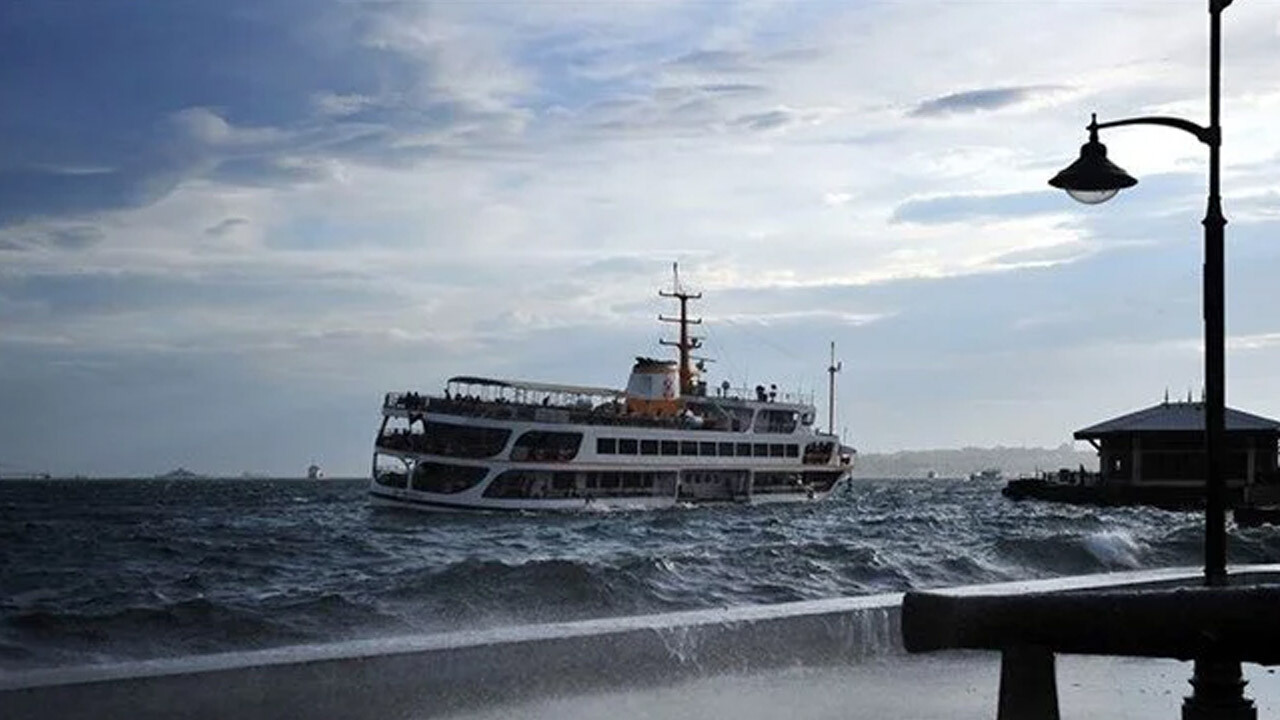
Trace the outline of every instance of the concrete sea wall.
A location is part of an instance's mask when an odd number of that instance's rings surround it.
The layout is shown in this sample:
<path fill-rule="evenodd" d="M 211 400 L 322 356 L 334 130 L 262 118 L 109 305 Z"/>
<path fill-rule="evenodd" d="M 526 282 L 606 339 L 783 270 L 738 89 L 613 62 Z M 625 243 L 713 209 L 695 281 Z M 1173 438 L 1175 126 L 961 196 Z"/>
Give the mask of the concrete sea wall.
<path fill-rule="evenodd" d="M 852 666 L 877 657 L 902 653 L 899 630 L 901 593 L 815 601 L 559 623 L 414 637 L 402 637 L 0 675 L 0 715 L 9 720 L 32 718 L 234 718 L 238 720 L 289 717 L 342 718 L 423 718 L 531 698 L 557 696 L 799 666 Z M 1199 569 L 1173 569 L 1109 574 L 950 589 L 954 593 L 1035 592 L 1118 586 L 1196 582 Z M 1280 566 L 1254 567 L 1250 573 L 1280 574 Z"/>

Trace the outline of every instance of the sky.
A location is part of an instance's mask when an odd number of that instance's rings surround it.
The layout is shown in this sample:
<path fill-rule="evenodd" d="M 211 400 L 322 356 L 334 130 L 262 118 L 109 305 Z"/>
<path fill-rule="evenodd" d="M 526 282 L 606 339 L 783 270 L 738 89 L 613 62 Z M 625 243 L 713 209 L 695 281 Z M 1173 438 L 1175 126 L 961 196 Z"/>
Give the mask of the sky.
<path fill-rule="evenodd" d="M 1165 114 L 1206 122 L 1206 3 L 1191 0 L 782 2 L 674 1 L 2 0 L 0 17 L 0 470 L 119 476 L 156 474 L 181 466 L 205 474 L 300 474 L 314 461 L 332 475 L 366 474 L 384 391 L 436 391 L 458 374 L 623 387 L 635 355 L 661 356 L 672 329 L 656 319 L 676 309 L 657 295 L 678 261 L 683 282 L 699 292 L 710 381 L 814 392 L 824 419 L 829 342 L 840 357 L 837 428 L 860 452 L 995 445 L 1059 445 L 1080 427 L 1202 388 L 1200 273 L 1207 151 L 1188 134 L 1150 126 L 1103 131 L 1110 158 L 1140 180 L 1104 206 L 1078 206 L 1046 181 L 1076 156 L 1089 119 Z M 1227 226 L 1228 404 L 1280 418 L 1280 33 L 1280 1 L 1241 0 L 1224 13 L 1223 189 Z"/>

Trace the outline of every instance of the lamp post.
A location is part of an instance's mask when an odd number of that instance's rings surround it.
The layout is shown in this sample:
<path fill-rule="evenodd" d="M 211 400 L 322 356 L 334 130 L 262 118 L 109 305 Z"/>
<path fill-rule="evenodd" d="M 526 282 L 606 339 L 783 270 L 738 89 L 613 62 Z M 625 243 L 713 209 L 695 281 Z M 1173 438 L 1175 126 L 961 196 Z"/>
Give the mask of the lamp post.
<path fill-rule="evenodd" d="M 1207 127 L 1181 118 L 1157 116 L 1138 117 L 1099 123 L 1095 115 L 1089 126 L 1089 140 L 1081 149 L 1080 157 L 1049 181 L 1050 185 L 1065 190 L 1076 200 L 1090 205 L 1105 202 L 1123 189 L 1135 185 L 1137 181 L 1107 159 L 1105 146 L 1098 140 L 1098 130 L 1129 125 L 1156 125 L 1175 128 L 1188 132 L 1209 147 L 1208 204 L 1203 222 L 1205 249 L 1203 285 L 1203 302 L 1205 337 L 1205 403 L 1207 460 L 1205 534 L 1205 585 L 1216 586 L 1226 584 L 1225 493 L 1223 466 L 1225 423 L 1224 337 L 1224 229 L 1226 222 L 1222 212 L 1220 193 L 1220 15 L 1233 0 L 1209 0 L 1210 18 L 1210 121 Z"/>
<path fill-rule="evenodd" d="M 1050 185 L 1067 191 L 1074 199 L 1091 205 L 1103 202 L 1138 182 L 1106 158 L 1106 149 L 1098 139 L 1098 130 L 1129 125 L 1158 125 L 1186 131 L 1209 148 L 1209 164 L 1207 210 L 1202 222 L 1204 229 L 1203 302 L 1204 328 L 1206 487 L 1204 555 L 1204 583 L 1213 587 L 1227 585 L 1225 516 L 1226 492 L 1224 472 L 1225 438 L 1224 230 L 1226 222 L 1222 212 L 1220 193 L 1220 124 L 1221 14 L 1233 0 L 1207 0 L 1210 17 L 1209 123 L 1206 127 L 1182 118 L 1158 116 L 1137 117 L 1098 123 L 1095 114 L 1089 126 L 1089 141 L 1082 147 L 1080 157 L 1049 181 Z M 1251 702 L 1243 698 L 1240 662 L 1216 658 L 1197 658 L 1193 683 L 1196 692 L 1184 703 L 1183 719 L 1217 717 L 1252 718 L 1257 716 Z"/>

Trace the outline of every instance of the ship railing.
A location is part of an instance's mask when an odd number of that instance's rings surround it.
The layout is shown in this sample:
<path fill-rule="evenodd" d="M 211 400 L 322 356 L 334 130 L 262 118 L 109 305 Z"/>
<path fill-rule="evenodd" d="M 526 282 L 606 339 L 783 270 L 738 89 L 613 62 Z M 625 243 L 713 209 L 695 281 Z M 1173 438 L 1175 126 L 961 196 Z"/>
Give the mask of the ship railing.
<path fill-rule="evenodd" d="M 719 387 L 711 388 L 714 392 L 707 397 L 723 398 L 742 401 L 757 402 L 761 401 L 761 391 L 766 401 L 805 405 L 813 405 L 815 395 L 811 392 L 789 391 L 777 391 L 770 389 L 774 386 L 758 385 L 754 387 L 743 385 L 739 386 Z"/>
<path fill-rule="evenodd" d="M 425 409 L 430 402 L 430 398 L 415 392 L 389 392 L 385 394 L 383 406 L 386 409 L 397 409 L 418 410 Z"/>
<path fill-rule="evenodd" d="M 596 405 L 549 403 L 528 403 L 502 397 L 494 398 L 483 398 L 467 396 L 447 397 L 431 397 L 413 391 L 403 392 L 389 392 L 384 395 L 383 409 L 425 410 L 429 406 L 435 411 L 445 412 L 458 411 L 452 414 L 466 414 L 481 417 L 496 417 L 506 419 L 535 419 L 510 408 L 521 408 L 568 411 L 572 413 L 589 413 L 589 422 L 600 419 L 599 410 L 609 404 Z M 812 405 L 815 397 L 810 393 L 764 391 L 764 402 L 773 402 L 802 405 Z M 714 397 L 742 401 L 762 401 L 755 389 L 743 388 L 718 389 Z"/>
<path fill-rule="evenodd" d="M 715 419 L 702 419 L 701 424 L 685 417 L 654 417 L 625 414 L 616 406 L 598 406 L 587 410 L 579 406 L 562 406 L 518 403 L 505 401 L 489 401 L 416 396 L 411 393 L 388 393 L 384 401 L 384 409 L 428 410 L 435 413 L 483 419 L 511 420 L 558 424 L 571 424 L 683 429 L 729 430 L 728 426 L 720 426 Z"/>

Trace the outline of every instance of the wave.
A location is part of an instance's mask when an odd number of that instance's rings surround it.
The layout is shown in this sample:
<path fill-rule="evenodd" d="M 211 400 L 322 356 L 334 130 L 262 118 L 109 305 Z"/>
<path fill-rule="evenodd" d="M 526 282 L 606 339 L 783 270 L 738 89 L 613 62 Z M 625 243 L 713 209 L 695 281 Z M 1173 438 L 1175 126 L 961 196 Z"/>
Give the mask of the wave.
<path fill-rule="evenodd" d="M 859 480 L 852 492 L 818 504 L 710 508 L 634 513 L 445 516 L 370 512 L 362 481 L 310 484 L 266 480 L 159 485 L 153 482 L 62 482 L 53 490 L 37 482 L 0 486 L 0 507 L 17 509 L 0 522 L 7 562 L 0 565 L 0 667 L 17 668 L 231 650 L 384 635 L 821 598 L 922 588 L 1200 563 L 1202 531 L 1199 516 L 1136 508 L 1092 508 L 1006 501 L 990 484 Z M 1232 561 L 1275 562 L 1280 556 L 1280 537 L 1263 528 L 1232 531 Z"/>

